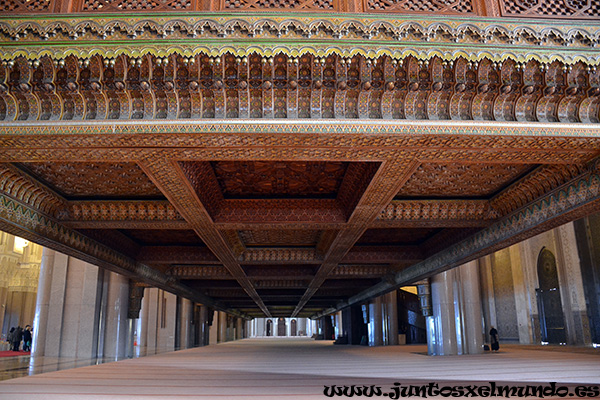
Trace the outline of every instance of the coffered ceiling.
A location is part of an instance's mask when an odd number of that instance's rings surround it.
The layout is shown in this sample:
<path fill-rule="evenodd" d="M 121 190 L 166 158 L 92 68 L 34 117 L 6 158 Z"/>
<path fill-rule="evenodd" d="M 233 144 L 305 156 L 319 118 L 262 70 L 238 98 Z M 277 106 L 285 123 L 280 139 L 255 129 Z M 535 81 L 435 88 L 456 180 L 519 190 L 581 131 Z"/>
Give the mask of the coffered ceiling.
<path fill-rule="evenodd" d="M 11 140 L 0 142 L 2 205 L 2 227 L 41 243 L 130 276 L 134 280 L 162 287 L 216 308 L 249 317 L 270 316 L 313 316 L 425 277 L 595 210 L 600 196 L 596 157 L 600 152 L 595 127 L 552 125 L 553 136 L 542 136 L 537 125 L 478 123 L 476 129 L 487 134 L 460 135 L 452 133 L 470 126 L 456 123 L 416 124 L 391 121 L 373 130 L 359 124 L 325 126 L 298 120 L 293 126 L 273 121 L 267 130 L 257 121 L 248 120 L 241 125 L 216 124 L 221 135 L 199 133 L 204 129 L 215 130 L 215 124 L 200 122 L 191 133 L 134 133 L 127 130 L 151 132 L 156 123 L 142 122 L 134 127 L 119 124 L 119 134 L 96 133 L 84 136 L 62 131 L 65 125 L 76 131 L 95 127 L 93 123 L 3 124 L 3 137 Z M 320 129 L 336 130 L 337 142 L 324 141 Z M 170 123 L 161 127 L 164 132 L 187 129 L 184 124 Z M 219 137 L 229 137 L 229 145 L 214 146 Z M 430 152 L 443 136 L 444 146 Z M 582 131 L 573 137 L 573 129 Z"/>

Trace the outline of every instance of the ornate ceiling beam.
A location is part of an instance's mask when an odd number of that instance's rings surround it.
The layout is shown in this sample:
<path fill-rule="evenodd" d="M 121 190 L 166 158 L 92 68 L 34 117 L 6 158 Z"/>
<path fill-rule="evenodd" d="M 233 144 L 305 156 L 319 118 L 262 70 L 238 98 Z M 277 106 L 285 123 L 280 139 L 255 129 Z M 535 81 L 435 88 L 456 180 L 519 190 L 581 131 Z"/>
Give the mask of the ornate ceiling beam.
<path fill-rule="evenodd" d="M 195 188 L 192 188 L 188 182 L 188 178 L 177 164 L 156 156 L 140 163 L 141 167 L 178 211 L 190 224 L 198 235 L 209 248 L 219 259 L 240 285 L 253 300 L 266 316 L 270 316 L 270 312 L 263 302 L 243 270 L 233 252 L 219 232 L 214 226 L 208 212 L 197 196 Z"/>
<path fill-rule="evenodd" d="M 382 163 L 369 185 L 364 192 L 349 219 L 346 227 L 337 234 L 326 254 L 324 260 L 303 296 L 291 316 L 296 317 L 302 309 L 321 286 L 330 274 L 354 245 L 372 222 L 381 212 L 383 205 L 390 203 L 401 187 L 415 171 L 419 164 L 414 153 L 406 152 L 400 152 L 395 160 Z"/>
<path fill-rule="evenodd" d="M 272 120 L 218 121 L 197 120 L 191 121 L 86 121 L 2 122 L 0 147 L 0 162 L 43 161 L 77 162 L 83 159 L 101 161 L 111 160 L 136 161 L 148 146 L 166 148 L 178 159 L 201 160 L 221 159 L 229 160 L 260 159 L 271 155 L 290 160 L 311 158 L 315 160 L 328 160 L 335 159 L 379 161 L 395 157 L 399 149 L 419 152 L 419 159 L 424 161 L 471 162 L 486 163 L 505 162 L 535 164 L 576 164 L 586 162 L 597 154 L 597 141 L 600 136 L 597 124 L 580 124 L 478 121 L 477 124 L 459 121 L 417 121 L 399 120 L 373 121 L 349 120 L 337 121 L 298 119 L 291 121 Z M 267 145 L 275 140 L 278 147 L 273 149 Z M 160 134 L 160 143 L 152 136 Z"/>
<path fill-rule="evenodd" d="M 421 262 L 399 271 L 391 281 L 384 281 L 339 304 L 334 308 L 328 309 L 314 316 L 326 315 L 354 304 L 358 304 L 407 284 L 415 282 L 504 248 L 571 221 L 575 220 L 598 210 L 600 206 L 600 161 L 596 160 L 589 163 L 585 171 L 559 187 L 544 194 L 514 212 L 468 238 L 443 250 Z"/>

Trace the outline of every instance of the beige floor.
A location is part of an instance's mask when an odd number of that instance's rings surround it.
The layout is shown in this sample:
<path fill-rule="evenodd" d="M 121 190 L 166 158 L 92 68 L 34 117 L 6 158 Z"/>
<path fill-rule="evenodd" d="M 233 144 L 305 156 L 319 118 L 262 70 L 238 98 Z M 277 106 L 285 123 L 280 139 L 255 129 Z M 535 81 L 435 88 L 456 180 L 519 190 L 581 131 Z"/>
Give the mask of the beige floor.
<path fill-rule="evenodd" d="M 384 393 L 398 381 L 403 385 L 437 383 L 441 386 L 467 383 L 486 384 L 490 381 L 513 384 L 558 382 L 568 384 L 571 392 L 579 384 L 600 385 L 600 352 L 591 349 L 577 352 L 551 351 L 533 347 L 504 346 L 499 353 L 464 356 L 431 357 L 423 354 L 425 346 L 398 346 L 373 348 L 354 346 L 334 346 L 330 341 L 291 339 L 252 339 L 110 363 L 41 374 L 0 382 L 0 399 L 52 400 L 129 399 L 328 399 L 323 393 L 326 385 L 379 385 Z"/>

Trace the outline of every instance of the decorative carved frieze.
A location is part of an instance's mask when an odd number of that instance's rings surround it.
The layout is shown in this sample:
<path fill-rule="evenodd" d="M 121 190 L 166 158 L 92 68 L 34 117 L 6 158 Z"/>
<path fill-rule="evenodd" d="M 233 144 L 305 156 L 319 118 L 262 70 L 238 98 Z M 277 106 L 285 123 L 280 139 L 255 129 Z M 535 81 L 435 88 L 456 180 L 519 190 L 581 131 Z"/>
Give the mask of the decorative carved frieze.
<path fill-rule="evenodd" d="M 490 200 L 490 205 L 501 214 L 505 215 L 538 198 L 544 194 L 557 188 L 580 175 L 586 170 L 586 166 L 579 164 L 570 164 L 566 165 L 555 165 L 541 166 L 529 174 L 507 188 Z"/>
<path fill-rule="evenodd" d="M 310 248 L 306 249 L 288 248 L 249 248 L 242 254 L 240 262 L 245 264 L 260 263 L 267 263 L 271 262 L 275 263 L 288 262 L 292 261 L 298 263 L 310 263 L 321 262 L 322 259 L 315 249 Z"/>
<path fill-rule="evenodd" d="M 0 191 L 12 197 L 21 202 L 52 216 L 56 217 L 66 206 L 66 200 L 56 193 L 24 173 L 20 170 L 9 164 L 2 164 L 0 167 Z"/>
<path fill-rule="evenodd" d="M 457 48 L 452 44 L 476 45 L 492 54 L 505 51 L 501 47 L 509 47 L 507 54 L 522 54 L 527 60 L 525 47 L 537 46 L 536 53 L 549 61 L 566 57 L 575 60 L 580 54 L 573 55 L 543 54 L 553 47 L 590 49 L 598 44 L 598 25 L 583 21 L 594 14 L 576 16 L 580 21 L 526 21 L 522 24 L 500 18 L 477 18 L 473 16 L 452 16 L 410 15 L 410 11 L 402 10 L 402 19 L 393 14 L 376 13 L 371 15 L 329 14 L 316 15 L 302 12 L 256 13 L 245 12 L 242 19 L 238 13 L 180 15 L 169 13 L 156 13 L 152 19 L 143 14 L 121 13 L 118 17 L 108 14 L 91 17 L 84 14 L 70 15 L 66 18 L 7 17 L 0 19 L 0 36 L 12 41 L 31 42 L 36 44 L 35 52 L 40 54 L 52 51 L 40 41 L 65 49 L 65 42 L 82 43 L 81 49 L 74 49 L 72 43 L 66 46 L 79 55 L 89 57 L 92 47 L 95 53 L 117 55 L 122 53 L 111 48 L 107 50 L 96 46 L 94 41 L 130 40 L 118 48 L 131 50 L 136 41 L 144 41 L 143 51 L 136 54 L 154 53 L 158 56 L 161 41 L 169 42 L 194 39 L 196 44 L 187 55 L 196 54 L 203 48 L 207 54 L 215 55 L 214 41 L 227 42 L 227 49 L 240 49 L 233 56 L 249 56 L 251 48 L 268 57 L 274 54 L 272 41 L 277 39 L 277 44 L 297 56 L 309 51 L 312 44 L 334 40 L 340 45 L 327 50 L 342 51 L 346 57 L 357 51 L 373 50 L 373 54 L 389 54 L 399 49 L 398 53 L 415 54 L 414 42 L 426 43 L 437 50 L 444 49 L 456 54 L 465 52 L 465 48 Z M 411 0 L 367 0 L 371 1 L 424 4 L 443 4 L 450 7 L 470 0 L 458 0 L 452 3 L 433 0 L 418 2 Z M 356 40 L 372 39 L 376 42 L 387 42 L 385 47 L 375 43 L 362 43 L 357 49 Z M 257 43 L 257 39 L 267 39 L 272 42 L 267 45 Z M 21 0 L 0 0 L 0 9 L 3 2 L 17 2 Z M 181 48 L 180 44 L 166 47 L 172 49 Z M 208 46 L 202 40 L 210 40 L 214 43 Z M 344 41 L 353 42 L 352 46 L 344 46 Z M 160 51 L 161 58 L 171 53 Z M 310 44 L 298 46 L 298 41 Z M 501 57 L 495 58 L 491 61 L 502 61 Z M 261 52 L 265 47 L 270 51 Z"/>
<path fill-rule="evenodd" d="M 344 278 L 365 278 L 382 277 L 388 273 L 390 268 L 386 266 L 368 265 L 351 265 L 343 264 L 338 266 L 330 273 L 329 279 Z"/>
<path fill-rule="evenodd" d="M 120 221 L 125 220 L 130 221 L 134 220 L 147 221 L 183 221 L 183 219 L 171 204 L 166 201 L 122 201 L 74 201 L 69 203 L 68 213 L 61 215 L 61 219 L 81 221 Z"/>
<path fill-rule="evenodd" d="M 195 266 L 191 265 L 187 265 L 185 266 L 174 266 L 167 271 L 167 275 L 175 277 L 179 279 L 234 279 L 225 267 L 216 265 Z"/>
<path fill-rule="evenodd" d="M 571 66 L 558 61 L 547 64 L 534 60 L 523 63 L 509 60 L 494 63 L 488 58 L 473 62 L 461 55 L 450 62 L 436 55 L 424 62 L 412 55 L 404 56 L 402 62 L 388 55 L 347 57 L 334 54 L 324 57 L 306 54 L 296 59 L 280 52 L 273 57 L 262 58 L 256 54 L 246 57 L 235 57 L 230 53 L 215 57 L 202 54 L 193 57 L 180 55 L 103 58 L 97 54 L 84 62 L 70 55 L 57 67 L 47 55 L 34 63 L 20 56 L 0 67 L 0 120 L 98 120 L 224 118 L 272 118 L 399 119 L 531 121 L 600 123 L 600 69 L 578 62 Z M 184 170 L 212 168 L 225 198 L 234 198 L 239 191 L 252 187 L 256 195 L 278 193 L 303 193 L 323 196 L 337 189 L 346 170 L 368 169 L 368 165 L 349 165 L 336 161 L 327 163 L 298 161 L 284 164 L 285 171 L 271 161 L 245 164 L 233 161 L 182 163 Z M 140 195 L 162 195 L 143 175 L 135 174 L 135 165 L 116 164 L 109 168 L 101 164 L 32 164 L 28 168 L 51 179 L 63 178 L 68 168 L 95 173 L 79 182 L 69 182 L 67 195 L 75 196 L 90 190 L 82 183 L 104 175 L 117 179 L 120 170 L 126 171 L 132 180 L 110 188 L 108 195 L 122 186 L 139 188 Z M 270 182 L 259 180 L 265 170 L 275 168 L 282 179 Z M 238 179 L 241 172 L 249 181 Z M 301 180 L 303 174 L 313 180 Z M 297 186 L 304 181 L 307 187 Z"/>
<path fill-rule="evenodd" d="M 376 221 L 377 225 L 394 226 L 411 226 L 411 222 L 415 221 L 419 221 L 421 226 L 425 226 L 425 221 L 435 224 L 439 224 L 440 222 L 453 221 L 462 226 L 468 225 L 468 221 L 476 221 L 479 223 L 488 223 L 498 217 L 497 211 L 491 207 L 489 200 L 449 200 L 442 199 L 438 200 L 395 200 L 383 209 Z M 450 226 L 449 223 L 444 226 Z"/>

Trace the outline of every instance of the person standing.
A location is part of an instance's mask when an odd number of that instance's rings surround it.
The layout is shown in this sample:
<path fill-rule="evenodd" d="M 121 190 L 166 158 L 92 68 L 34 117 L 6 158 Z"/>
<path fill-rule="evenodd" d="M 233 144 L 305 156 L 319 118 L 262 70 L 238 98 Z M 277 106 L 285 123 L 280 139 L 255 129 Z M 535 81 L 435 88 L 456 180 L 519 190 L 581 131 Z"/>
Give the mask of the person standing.
<path fill-rule="evenodd" d="M 498 351 L 499 349 L 499 339 L 498 332 L 495 327 L 492 326 L 490 332 L 490 338 L 491 350 L 494 351 Z"/>
<path fill-rule="evenodd" d="M 31 349 L 32 334 L 31 333 L 31 326 L 27 324 L 22 334 L 23 340 L 23 351 L 30 351 Z"/>
<path fill-rule="evenodd" d="M 11 328 L 8 334 L 7 335 L 6 341 L 7 341 L 9 345 L 9 349 L 13 350 L 12 349 L 14 346 L 13 341 L 14 343 L 14 337 L 15 327 L 11 327 Z"/>
<path fill-rule="evenodd" d="M 13 351 L 19 351 L 20 349 L 20 345 L 22 337 L 22 328 L 18 325 L 13 333 Z"/>

